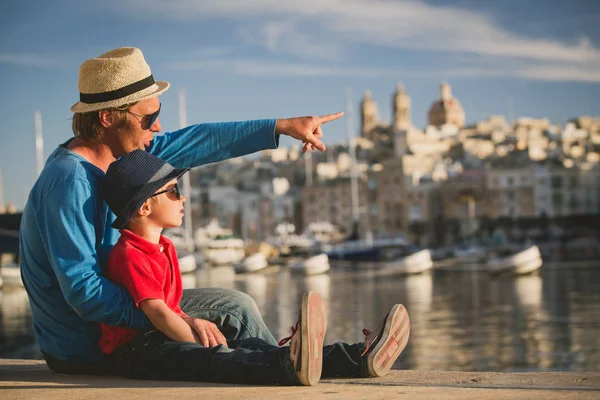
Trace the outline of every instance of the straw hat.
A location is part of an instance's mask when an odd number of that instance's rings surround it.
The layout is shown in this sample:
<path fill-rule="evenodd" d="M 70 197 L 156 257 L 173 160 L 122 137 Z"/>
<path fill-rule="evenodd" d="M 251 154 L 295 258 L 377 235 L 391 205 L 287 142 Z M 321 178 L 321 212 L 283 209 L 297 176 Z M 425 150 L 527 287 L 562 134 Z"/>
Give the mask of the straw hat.
<path fill-rule="evenodd" d="M 78 86 L 80 93 L 80 100 L 71 107 L 71 112 L 82 113 L 111 108 L 148 99 L 160 95 L 169 88 L 170 84 L 164 81 L 155 82 L 149 66 L 146 62 L 140 49 L 131 47 L 122 47 L 103 54 L 98 57 L 87 60 L 80 67 Z"/>

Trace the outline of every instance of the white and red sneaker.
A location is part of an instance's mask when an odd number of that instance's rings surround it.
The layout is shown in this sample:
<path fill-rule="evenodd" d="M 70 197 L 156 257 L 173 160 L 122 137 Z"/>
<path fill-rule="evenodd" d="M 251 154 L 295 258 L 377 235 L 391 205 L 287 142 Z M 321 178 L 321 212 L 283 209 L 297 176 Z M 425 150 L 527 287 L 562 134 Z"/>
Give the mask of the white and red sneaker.
<path fill-rule="evenodd" d="M 279 347 L 290 341 L 290 358 L 295 369 L 300 382 L 303 385 L 309 386 L 317 384 L 321 378 L 323 358 L 323 345 L 327 327 L 327 311 L 322 299 L 318 293 L 311 291 L 303 295 L 301 309 L 298 321 L 292 329 L 292 335 L 279 341 Z"/>
<path fill-rule="evenodd" d="M 383 320 L 378 330 L 373 332 L 363 328 L 363 332 L 366 336 L 365 343 L 365 349 L 361 356 L 367 357 L 367 361 L 369 376 L 374 377 L 380 377 L 387 374 L 400 354 L 404 349 L 408 341 L 410 333 L 410 322 L 408 314 L 404 306 L 400 304 L 395 304 Z"/>

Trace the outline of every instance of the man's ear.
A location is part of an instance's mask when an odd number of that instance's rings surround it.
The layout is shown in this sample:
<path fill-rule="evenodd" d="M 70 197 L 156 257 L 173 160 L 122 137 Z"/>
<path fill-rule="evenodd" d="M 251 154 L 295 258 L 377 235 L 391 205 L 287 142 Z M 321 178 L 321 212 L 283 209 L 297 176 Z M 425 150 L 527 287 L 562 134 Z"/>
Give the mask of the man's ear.
<path fill-rule="evenodd" d="M 146 216 L 150 215 L 151 212 L 150 199 L 147 199 L 137 211 L 139 216 Z"/>
<path fill-rule="evenodd" d="M 99 120 L 100 124 L 105 128 L 111 127 L 113 119 L 114 115 L 113 111 L 107 110 L 102 110 L 98 112 Z"/>

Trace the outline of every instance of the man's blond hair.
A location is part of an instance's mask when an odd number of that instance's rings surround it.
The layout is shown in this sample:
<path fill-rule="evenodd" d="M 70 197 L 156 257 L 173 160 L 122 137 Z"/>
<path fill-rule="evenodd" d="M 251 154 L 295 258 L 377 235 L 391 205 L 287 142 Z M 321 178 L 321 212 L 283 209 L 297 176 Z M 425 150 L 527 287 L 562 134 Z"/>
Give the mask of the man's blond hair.
<path fill-rule="evenodd" d="M 99 120 L 99 112 L 105 110 L 82 113 L 75 113 L 72 122 L 72 128 L 74 135 L 88 143 L 96 143 L 102 140 L 104 133 L 104 129 Z M 133 103 L 109 109 L 107 110 L 110 111 L 117 111 L 113 124 L 117 128 L 122 127 L 127 123 L 128 119 L 126 113 L 127 110 L 136 103 Z"/>

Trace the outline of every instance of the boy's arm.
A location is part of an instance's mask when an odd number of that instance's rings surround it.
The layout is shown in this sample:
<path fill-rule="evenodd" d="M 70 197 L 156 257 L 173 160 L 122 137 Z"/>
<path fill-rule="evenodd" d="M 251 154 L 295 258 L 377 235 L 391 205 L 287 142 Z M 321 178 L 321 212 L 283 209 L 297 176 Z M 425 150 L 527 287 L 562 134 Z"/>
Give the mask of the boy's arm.
<path fill-rule="evenodd" d="M 190 326 L 182 317 L 171 310 L 162 299 L 148 299 L 140 301 L 139 306 L 156 328 L 173 340 L 179 342 L 188 342 L 195 343 L 196 341 L 194 333 Z"/>

